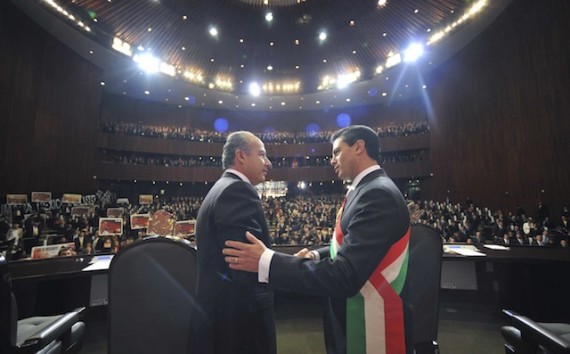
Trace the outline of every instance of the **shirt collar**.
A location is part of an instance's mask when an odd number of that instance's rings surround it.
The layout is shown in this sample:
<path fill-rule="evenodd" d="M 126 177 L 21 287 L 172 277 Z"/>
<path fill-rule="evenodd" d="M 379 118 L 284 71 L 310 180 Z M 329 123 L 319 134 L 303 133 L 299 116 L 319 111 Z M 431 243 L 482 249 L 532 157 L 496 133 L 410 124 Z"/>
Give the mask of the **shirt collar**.
<path fill-rule="evenodd" d="M 233 174 L 234 174 L 244 181 L 251 184 L 250 180 L 242 173 L 234 169 L 230 168 L 226 169 L 226 172 L 229 172 Z"/>
<path fill-rule="evenodd" d="M 364 177 L 373 172 L 373 171 L 380 170 L 380 166 L 378 165 L 374 165 L 359 173 L 353 181 L 351 185 L 348 189 L 347 193 L 355 189 L 356 187 Z"/>

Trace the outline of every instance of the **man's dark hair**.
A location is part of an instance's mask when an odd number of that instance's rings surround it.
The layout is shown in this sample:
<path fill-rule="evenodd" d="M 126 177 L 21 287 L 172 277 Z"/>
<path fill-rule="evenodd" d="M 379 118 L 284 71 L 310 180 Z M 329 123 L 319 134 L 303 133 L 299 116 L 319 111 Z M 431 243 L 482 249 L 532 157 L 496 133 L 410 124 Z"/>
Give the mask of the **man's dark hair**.
<path fill-rule="evenodd" d="M 334 133 L 331 138 L 331 144 L 340 137 L 348 146 L 352 146 L 358 140 L 363 140 L 365 144 L 365 148 L 368 156 L 377 161 L 379 156 L 380 151 L 380 147 L 379 138 L 376 132 L 370 128 L 366 126 L 362 125 L 353 125 L 341 129 Z"/>

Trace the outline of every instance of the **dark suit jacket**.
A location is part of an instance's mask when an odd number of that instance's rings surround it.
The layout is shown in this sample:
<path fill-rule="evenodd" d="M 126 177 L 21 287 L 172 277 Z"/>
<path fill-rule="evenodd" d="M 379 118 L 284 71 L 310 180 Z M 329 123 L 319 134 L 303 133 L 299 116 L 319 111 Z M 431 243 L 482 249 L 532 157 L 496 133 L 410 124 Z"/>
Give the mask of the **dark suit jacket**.
<path fill-rule="evenodd" d="M 267 284 L 258 283 L 258 274 L 230 270 L 225 261 L 222 252 L 225 240 L 238 240 L 246 243 L 245 232 L 249 231 L 269 246 L 269 233 L 259 197 L 255 188 L 232 173 L 225 172 L 221 178 L 215 183 L 204 200 L 198 213 L 196 228 L 198 267 L 197 298 L 199 306 L 193 313 L 192 353 L 218 353 L 222 354 L 245 353 L 271 354 L 276 352 L 273 295 Z"/>
<path fill-rule="evenodd" d="M 410 225 L 409 213 L 404 199 L 395 184 L 386 175 L 383 170 L 377 170 L 365 176 L 347 198 L 341 220 L 341 226 L 345 237 L 335 259 L 328 258 L 328 248 L 319 249 L 321 261 L 315 262 L 277 253 L 272 258 L 269 274 L 269 284 L 273 290 L 285 290 L 328 297 L 324 324 L 327 353 L 346 353 L 346 299 L 357 294 L 386 255 L 390 248 L 407 233 Z M 404 302 L 406 339 L 408 343 L 412 338 L 408 306 Z M 409 343 L 407 349 L 412 350 Z"/>

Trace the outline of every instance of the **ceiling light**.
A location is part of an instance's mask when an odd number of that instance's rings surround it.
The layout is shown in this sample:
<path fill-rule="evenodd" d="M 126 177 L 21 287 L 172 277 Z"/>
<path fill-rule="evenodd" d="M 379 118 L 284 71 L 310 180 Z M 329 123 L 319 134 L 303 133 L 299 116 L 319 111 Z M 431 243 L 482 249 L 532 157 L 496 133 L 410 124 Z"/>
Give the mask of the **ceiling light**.
<path fill-rule="evenodd" d="M 265 20 L 268 22 L 272 22 L 273 18 L 273 14 L 270 12 L 268 12 L 265 16 Z"/>
<path fill-rule="evenodd" d="M 273 70 L 273 66 L 269 65 L 268 67 L 267 65 L 267 69 L 268 71 L 272 71 Z"/>
<path fill-rule="evenodd" d="M 217 37 L 218 33 L 218 31 L 216 27 L 211 27 L 209 30 L 210 35 L 214 37 Z"/>
<path fill-rule="evenodd" d="M 386 6 L 387 2 L 387 0 L 379 0 L 378 2 L 378 6 L 382 7 L 385 6 Z"/>
<path fill-rule="evenodd" d="M 412 43 L 404 52 L 403 61 L 406 62 L 415 62 L 423 53 L 423 47 L 421 44 L 417 43 Z"/>
<path fill-rule="evenodd" d="M 159 59 L 155 57 L 150 53 L 145 53 L 143 54 L 137 54 L 133 57 L 133 61 L 135 61 L 141 69 L 148 73 L 154 73 L 159 72 L 161 63 Z"/>
<path fill-rule="evenodd" d="M 252 96 L 257 97 L 260 95 L 261 91 L 261 89 L 258 83 L 256 82 L 252 82 L 249 86 L 249 91 Z"/>
<path fill-rule="evenodd" d="M 324 32 L 320 32 L 319 36 L 319 40 L 322 41 L 326 40 L 327 36 L 328 35 Z"/>

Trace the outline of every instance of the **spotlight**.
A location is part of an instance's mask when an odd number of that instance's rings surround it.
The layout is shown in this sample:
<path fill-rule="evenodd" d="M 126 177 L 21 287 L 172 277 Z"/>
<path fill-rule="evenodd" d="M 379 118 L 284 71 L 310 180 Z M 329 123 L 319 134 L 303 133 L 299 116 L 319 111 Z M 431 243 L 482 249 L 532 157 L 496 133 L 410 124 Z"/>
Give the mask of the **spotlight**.
<path fill-rule="evenodd" d="M 141 54 L 137 54 L 132 58 L 138 65 L 141 69 L 148 73 L 156 73 L 160 70 L 161 62 L 158 58 L 154 57 L 151 53 L 145 53 Z"/>
<path fill-rule="evenodd" d="M 413 43 L 404 51 L 404 55 L 403 58 L 404 62 L 415 62 L 423 53 L 423 47 L 421 44 L 417 43 Z"/>
<path fill-rule="evenodd" d="M 261 89 L 258 83 L 256 82 L 252 82 L 249 86 L 249 91 L 252 96 L 257 97 L 260 95 L 261 91 Z"/>

